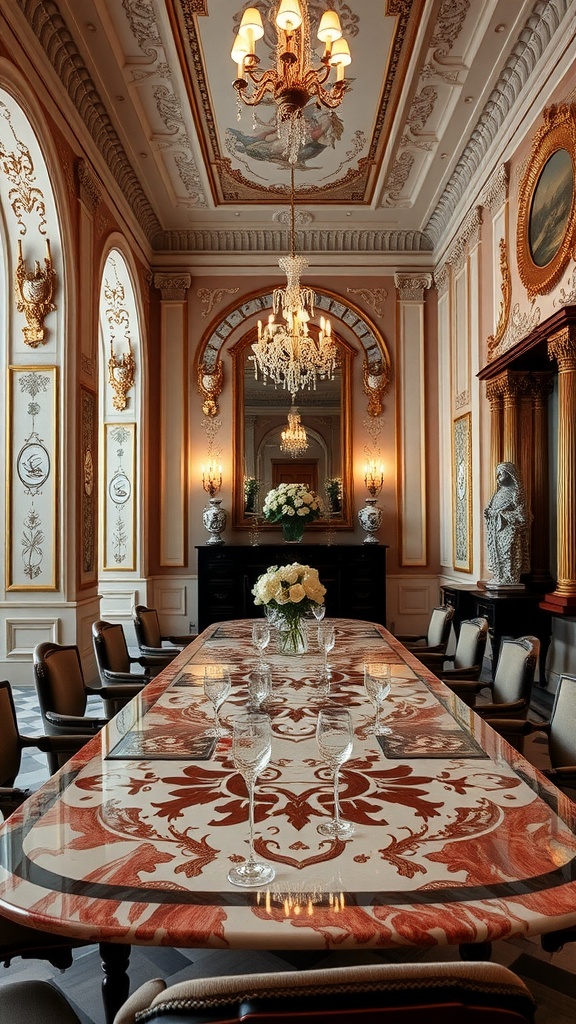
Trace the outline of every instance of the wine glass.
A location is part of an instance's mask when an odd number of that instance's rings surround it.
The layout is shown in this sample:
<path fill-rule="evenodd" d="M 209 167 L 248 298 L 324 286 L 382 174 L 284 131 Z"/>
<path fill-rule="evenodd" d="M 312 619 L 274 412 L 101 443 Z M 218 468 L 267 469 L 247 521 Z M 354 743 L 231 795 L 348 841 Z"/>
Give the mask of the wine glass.
<path fill-rule="evenodd" d="M 258 620 L 252 624 L 252 640 L 259 653 L 259 663 L 262 669 L 265 665 L 263 658 L 263 653 L 270 641 L 270 627 L 268 621 Z"/>
<path fill-rule="evenodd" d="M 324 656 L 323 661 L 323 674 L 327 676 L 329 668 L 328 660 L 328 654 L 333 648 L 335 644 L 335 630 L 333 625 L 327 621 L 323 621 L 318 623 L 318 645 Z"/>
<path fill-rule="evenodd" d="M 334 838 L 346 838 L 352 835 L 355 829 L 353 824 L 342 820 L 340 816 L 340 809 L 338 795 L 339 769 L 342 764 L 350 758 L 353 746 L 353 730 L 350 712 L 342 708 L 321 709 L 318 716 L 316 733 L 319 750 L 322 756 L 333 770 L 334 774 L 334 817 L 318 826 L 317 831 L 322 835 Z"/>
<path fill-rule="evenodd" d="M 215 727 L 211 734 L 218 737 L 228 735 L 228 730 L 222 726 L 219 715 L 219 709 L 229 695 L 231 688 L 231 681 L 230 674 L 226 667 L 222 665 L 215 664 L 205 666 L 204 683 L 204 692 L 213 705 L 215 713 Z"/>
<path fill-rule="evenodd" d="M 374 724 L 370 732 L 382 735 L 391 734 L 392 730 L 380 724 L 380 712 L 383 702 L 390 692 L 391 685 L 390 680 L 390 665 L 383 663 L 367 663 L 364 667 L 364 683 L 366 691 L 376 710 Z"/>
<path fill-rule="evenodd" d="M 271 694 L 271 670 L 267 667 L 259 667 L 250 674 L 248 680 L 248 710 L 252 712 L 259 712 L 261 703 Z"/>
<path fill-rule="evenodd" d="M 233 740 L 232 753 L 235 766 L 243 777 L 247 787 L 249 799 L 249 855 L 247 860 L 231 868 L 228 874 L 228 880 L 235 885 L 248 887 L 259 886 L 271 882 L 276 875 L 272 866 L 256 860 L 254 853 L 254 786 L 256 778 L 268 764 L 271 754 L 271 725 L 269 716 L 262 714 L 249 714 L 239 716 L 233 720 Z"/>
<path fill-rule="evenodd" d="M 326 609 L 324 604 L 313 604 L 312 607 L 312 611 L 314 616 L 319 624 L 324 618 Z"/>

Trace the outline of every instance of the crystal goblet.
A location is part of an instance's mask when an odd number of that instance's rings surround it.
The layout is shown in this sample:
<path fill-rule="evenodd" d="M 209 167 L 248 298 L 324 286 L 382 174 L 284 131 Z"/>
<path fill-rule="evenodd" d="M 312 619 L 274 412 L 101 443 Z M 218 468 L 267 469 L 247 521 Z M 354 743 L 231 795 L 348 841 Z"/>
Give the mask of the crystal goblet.
<path fill-rule="evenodd" d="M 237 717 L 233 722 L 233 741 L 232 754 L 235 766 L 243 777 L 247 787 L 249 799 L 249 852 L 248 859 L 242 863 L 231 868 L 228 874 L 228 880 L 235 885 L 246 887 L 253 887 L 267 884 L 275 878 L 275 871 L 272 866 L 256 859 L 254 851 L 254 794 L 255 780 L 268 764 L 271 754 L 271 724 L 269 716 L 261 714 L 250 714 Z"/>

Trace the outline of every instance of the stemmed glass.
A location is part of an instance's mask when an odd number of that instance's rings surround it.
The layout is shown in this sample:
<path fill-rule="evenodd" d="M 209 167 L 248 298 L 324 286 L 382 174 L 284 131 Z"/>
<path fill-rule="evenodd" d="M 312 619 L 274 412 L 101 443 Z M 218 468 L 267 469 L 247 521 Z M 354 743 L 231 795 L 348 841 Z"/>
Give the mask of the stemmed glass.
<path fill-rule="evenodd" d="M 314 604 L 312 607 L 312 611 L 314 616 L 319 624 L 324 618 L 326 609 L 324 604 Z"/>
<path fill-rule="evenodd" d="M 270 627 L 268 621 L 258 620 L 252 624 L 252 640 L 259 653 L 259 659 L 260 669 L 266 665 L 263 661 L 263 653 L 270 641 Z"/>
<path fill-rule="evenodd" d="M 339 767 L 351 756 L 353 745 L 353 731 L 351 715 L 348 710 L 340 708 L 321 709 L 318 716 L 316 733 L 319 750 L 322 756 L 333 770 L 334 774 L 334 817 L 318 826 L 317 831 L 322 835 L 334 838 L 346 838 L 352 835 L 355 829 L 353 824 L 341 819 L 338 795 Z"/>
<path fill-rule="evenodd" d="M 231 688 L 231 682 L 230 673 L 224 665 L 206 665 L 204 677 L 204 693 L 212 703 L 214 708 L 216 721 L 214 729 L 210 734 L 218 737 L 228 735 L 228 731 L 222 726 L 219 715 L 219 709 L 229 695 Z"/>
<path fill-rule="evenodd" d="M 369 663 L 364 665 L 364 683 L 366 691 L 376 710 L 374 725 L 370 731 L 375 734 L 390 735 L 393 730 L 380 724 L 380 712 L 383 702 L 390 692 L 391 685 L 390 680 L 390 665 L 383 663 Z"/>
<path fill-rule="evenodd" d="M 271 694 L 271 672 L 269 668 L 261 666 L 249 674 L 248 683 L 248 710 L 252 712 L 259 712 L 261 703 Z"/>
<path fill-rule="evenodd" d="M 233 744 L 232 753 L 235 766 L 243 777 L 247 787 L 249 799 L 249 855 L 247 860 L 231 868 L 228 874 L 228 880 L 235 885 L 248 887 L 259 886 L 271 882 L 276 875 L 272 866 L 256 860 L 254 853 L 254 786 L 256 778 L 268 764 L 271 754 L 271 725 L 269 716 L 262 714 L 250 714 L 237 717 L 233 722 Z"/>
<path fill-rule="evenodd" d="M 335 644 L 335 630 L 333 625 L 327 621 L 318 623 L 318 645 L 324 656 L 323 665 L 323 674 L 327 676 L 329 668 L 328 660 L 328 654 L 333 648 Z"/>

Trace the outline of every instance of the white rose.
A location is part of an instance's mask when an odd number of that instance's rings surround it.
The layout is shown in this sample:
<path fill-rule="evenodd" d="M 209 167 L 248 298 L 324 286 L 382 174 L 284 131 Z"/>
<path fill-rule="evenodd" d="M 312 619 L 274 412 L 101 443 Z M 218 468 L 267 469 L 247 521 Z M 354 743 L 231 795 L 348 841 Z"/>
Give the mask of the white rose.
<path fill-rule="evenodd" d="M 289 597 L 290 601 L 294 603 L 298 603 L 304 599 L 306 595 L 305 591 L 303 587 L 300 583 L 295 583 L 289 590 Z"/>

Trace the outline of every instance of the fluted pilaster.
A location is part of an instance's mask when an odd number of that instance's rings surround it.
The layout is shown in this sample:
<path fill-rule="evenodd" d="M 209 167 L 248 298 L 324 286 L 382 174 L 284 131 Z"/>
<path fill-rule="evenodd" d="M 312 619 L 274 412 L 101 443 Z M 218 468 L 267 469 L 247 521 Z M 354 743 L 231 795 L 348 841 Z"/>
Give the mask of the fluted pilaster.
<path fill-rule="evenodd" d="M 576 325 L 569 325 L 548 339 L 548 355 L 558 363 L 558 465 L 557 514 L 557 582 L 555 592 L 546 596 L 545 607 L 555 610 L 559 605 L 566 614 L 569 608 L 569 614 L 576 613 Z"/>

